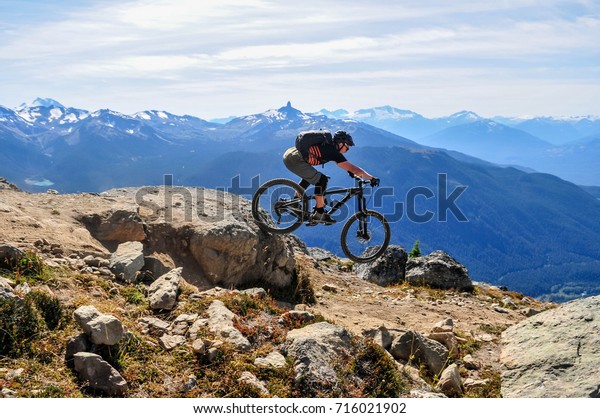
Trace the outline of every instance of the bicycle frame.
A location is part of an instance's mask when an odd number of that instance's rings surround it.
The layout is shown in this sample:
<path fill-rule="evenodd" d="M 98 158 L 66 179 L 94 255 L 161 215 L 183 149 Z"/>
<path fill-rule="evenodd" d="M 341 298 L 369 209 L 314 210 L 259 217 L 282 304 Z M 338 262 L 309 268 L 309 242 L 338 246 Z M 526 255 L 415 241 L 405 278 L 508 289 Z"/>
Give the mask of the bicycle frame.
<path fill-rule="evenodd" d="M 354 187 L 348 188 L 340 188 L 328 190 L 324 193 L 324 197 L 337 194 L 345 194 L 342 199 L 337 201 L 327 212 L 330 216 L 335 213 L 351 199 L 356 196 L 357 198 L 357 208 L 356 212 L 366 212 L 366 200 L 364 196 L 364 190 L 363 185 L 369 182 L 361 179 L 357 179 L 359 185 Z M 313 199 L 316 197 L 313 195 L 311 196 L 307 196 L 308 199 Z"/>

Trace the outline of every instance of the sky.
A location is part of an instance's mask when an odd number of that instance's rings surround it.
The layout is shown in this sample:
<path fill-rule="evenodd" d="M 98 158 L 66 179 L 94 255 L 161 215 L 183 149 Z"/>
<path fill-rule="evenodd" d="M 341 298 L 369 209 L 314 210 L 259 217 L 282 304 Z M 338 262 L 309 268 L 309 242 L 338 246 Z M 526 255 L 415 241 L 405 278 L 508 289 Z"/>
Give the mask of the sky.
<path fill-rule="evenodd" d="M 428 117 L 445 116 L 466 109 L 484 116 L 569 116 L 600 115 L 600 0 L 521 0 L 470 1 L 462 0 L 369 0 L 309 0 L 297 1 L 267 0 L 0 0 L 0 105 L 11 108 L 39 97 L 55 99 L 66 106 L 89 110 L 110 109 L 127 114 L 145 110 L 163 110 L 180 115 L 187 114 L 206 119 L 254 114 L 283 106 L 289 101 L 302 112 L 343 109 L 351 111 L 385 105 L 411 110 Z"/>

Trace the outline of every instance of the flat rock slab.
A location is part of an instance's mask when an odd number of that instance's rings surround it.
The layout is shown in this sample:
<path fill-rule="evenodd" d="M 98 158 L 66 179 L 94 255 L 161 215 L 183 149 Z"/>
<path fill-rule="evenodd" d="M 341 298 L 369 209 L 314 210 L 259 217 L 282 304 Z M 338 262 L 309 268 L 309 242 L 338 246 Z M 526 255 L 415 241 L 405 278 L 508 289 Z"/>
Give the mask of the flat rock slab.
<path fill-rule="evenodd" d="M 536 315 L 509 328 L 502 335 L 503 343 L 501 352 L 502 374 L 502 397 L 562 398 L 600 397 L 600 376 L 598 369 L 600 362 L 600 295 L 570 302 Z"/>

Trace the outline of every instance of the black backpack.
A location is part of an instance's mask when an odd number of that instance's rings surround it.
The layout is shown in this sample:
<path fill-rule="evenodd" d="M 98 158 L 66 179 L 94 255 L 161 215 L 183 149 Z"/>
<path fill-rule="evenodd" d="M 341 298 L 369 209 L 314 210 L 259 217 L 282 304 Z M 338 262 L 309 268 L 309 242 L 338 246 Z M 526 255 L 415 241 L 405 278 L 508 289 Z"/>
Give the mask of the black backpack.
<path fill-rule="evenodd" d="M 299 133 L 296 138 L 295 145 L 298 150 L 306 161 L 308 161 L 310 157 L 319 161 L 321 165 L 321 155 L 316 155 L 310 151 L 310 148 L 315 145 L 334 144 L 331 132 L 324 130 L 312 130 Z"/>

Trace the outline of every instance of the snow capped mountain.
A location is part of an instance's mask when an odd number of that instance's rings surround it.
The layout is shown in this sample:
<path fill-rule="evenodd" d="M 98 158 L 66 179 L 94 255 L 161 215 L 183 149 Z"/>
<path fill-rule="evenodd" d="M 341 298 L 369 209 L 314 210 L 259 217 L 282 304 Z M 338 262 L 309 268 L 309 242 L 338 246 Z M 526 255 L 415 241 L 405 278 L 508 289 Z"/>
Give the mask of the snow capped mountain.
<path fill-rule="evenodd" d="M 469 123 L 484 119 L 472 111 L 464 110 L 453 114 L 447 117 L 439 118 L 437 119 L 451 126 L 456 126 L 454 125 Z"/>
<path fill-rule="evenodd" d="M 311 116 L 305 114 L 299 110 L 292 107 L 291 102 L 288 101 L 286 105 L 277 109 L 270 109 L 264 112 L 257 114 L 242 117 L 237 119 L 249 122 L 252 126 L 261 123 L 269 123 L 269 124 L 277 122 L 286 121 L 293 123 L 299 120 L 303 121 L 307 121 L 311 119 Z"/>
<path fill-rule="evenodd" d="M 45 107 L 49 107 L 66 108 L 62 104 L 55 100 L 50 98 L 40 98 L 38 97 L 29 104 L 25 103 L 23 103 L 16 109 L 26 108 Z"/>
<path fill-rule="evenodd" d="M 321 115 L 326 116 L 330 118 L 339 119 L 349 118 L 350 113 L 347 110 L 343 109 L 339 109 L 334 111 L 330 111 L 326 109 L 322 109 L 318 112 L 314 113 L 316 115 Z"/>
<path fill-rule="evenodd" d="M 187 115 L 182 116 L 173 114 L 166 111 L 158 110 L 148 110 L 146 111 L 138 112 L 133 115 L 134 118 L 144 121 L 152 123 L 165 125 L 166 124 L 193 124 L 210 125 L 210 123 L 202 119 L 193 116 Z"/>
<path fill-rule="evenodd" d="M 383 106 L 379 107 L 365 109 L 361 109 L 354 112 L 351 117 L 359 119 L 371 119 L 373 118 L 381 120 L 396 120 L 415 119 L 422 118 L 422 116 L 414 112 L 408 110 L 404 110 L 396 108 L 389 106 Z"/>
<path fill-rule="evenodd" d="M 259 113 L 235 118 L 225 123 L 214 123 L 189 115 L 175 115 L 163 110 L 148 110 L 129 115 L 106 109 L 90 111 L 67 107 L 50 98 L 38 99 L 13 109 L 0 106 L 0 140 L 10 138 L 10 143 L 38 144 L 41 154 L 54 155 L 66 147 L 98 140 L 121 144 L 139 141 L 152 147 L 154 155 L 162 155 L 161 147 L 175 145 L 193 152 L 213 152 L 239 149 L 242 144 L 251 144 L 254 150 L 279 149 L 290 144 L 299 131 L 310 129 L 346 130 L 351 132 L 359 146 L 404 146 L 422 149 L 423 145 L 450 149 L 501 164 L 516 164 L 550 172 L 581 184 L 597 184 L 596 164 L 587 164 L 588 159 L 597 156 L 600 151 L 593 141 L 550 150 L 553 146 L 566 144 L 582 138 L 597 138 L 600 133 L 600 118 L 590 116 L 565 118 L 542 117 L 528 118 L 501 118 L 486 119 L 472 111 L 464 110 L 445 117 L 427 118 L 415 112 L 388 106 L 361 109 L 353 112 L 341 109 L 331 112 L 325 109 L 315 113 L 305 113 L 293 107 L 291 103 Z M 579 171 L 575 173 L 560 161 L 568 156 Z M 548 161 L 552 155 L 552 164 L 541 165 L 544 161 Z M 413 142 L 405 138 L 415 138 L 418 143 Z"/>
<path fill-rule="evenodd" d="M 158 119 L 167 120 L 170 118 L 170 114 L 163 111 L 151 110 L 149 111 L 145 111 L 134 114 L 134 117 L 145 120 L 149 120 Z"/>
<path fill-rule="evenodd" d="M 368 123 L 374 120 L 380 121 L 391 120 L 399 120 L 424 118 L 420 115 L 412 111 L 399 109 L 388 105 L 389 106 L 383 106 L 371 108 L 360 109 L 353 112 L 350 112 L 344 109 L 339 109 L 334 111 L 330 111 L 326 109 L 322 109 L 315 114 L 324 115 L 331 118 L 344 119 L 352 119 Z"/>
<path fill-rule="evenodd" d="M 549 117 L 538 117 L 522 121 L 514 125 L 517 128 L 525 131 L 558 145 L 596 134 L 600 132 L 600 118 L 592 116 L 584 117 L 557 118 Z"/>
<path fill-rule="evenodd" d="M 8 124 L 13 125 L 21 123 L 27 122 L 17 114 L 14 110 L 7 108 L 3 106 L 0 106 L 0 123 L 6 126 Z"/>
<path fill-rule="evenodd" d="M 16 114 L 24 121 L 33 125 L 49 129 L 70 130 L 71 125 L 75 124 L 88 117 L 90 113 L 84 110 L 72 108 L 68 108 L 56 101 L 48 98 L 44 99 L 37 98 L 30 104 L 23 104 L 15 109 Z"/>
<path fill-rule="evenodd" d="M 292 106 L 289 100 L 286 105 L 277 109 L 270 109 L 264 112 L 236 118 L 225 124 L 224 128 L 230 131 L 239 133 L 243 132 L 250 135 L 266 127 L 273 132 L 273 136 L 279 136 L 277 131 L 283 131 L 295 129 L 303 127 L 303 129 L 321 129 L 329 120 L 325 115 L 306 114 Z"/>
<path fill-rule="evenodd" d="M 497 158 L 501 157 L 506 158 L 549 148 L 551 144 L 523 131 L 508 126 L 489 119 L 477 119 L 472 122 L 452 126 L 422 140 L 428 145 L 460 151 L 489 161 L 498 162 Z M 466 116 L 467 120 L 474 117 L 471 115 L 460 115 L 459 118 Z"/>

